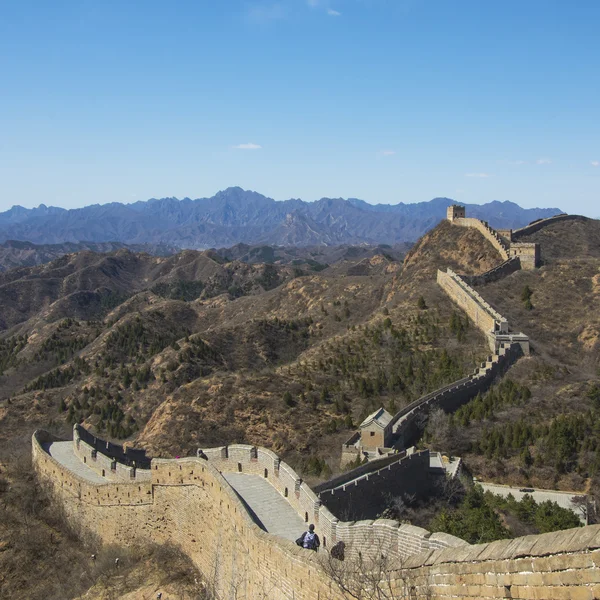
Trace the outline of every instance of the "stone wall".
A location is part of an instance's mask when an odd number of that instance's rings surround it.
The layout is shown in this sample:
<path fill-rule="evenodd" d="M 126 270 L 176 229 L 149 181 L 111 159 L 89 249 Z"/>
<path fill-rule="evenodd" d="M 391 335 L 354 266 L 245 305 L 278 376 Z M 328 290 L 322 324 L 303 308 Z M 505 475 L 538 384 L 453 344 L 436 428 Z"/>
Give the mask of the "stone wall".
<path fill-rule="evenodd" d="M 329 485 L 329 489 L 318 491 L 320 499 L 332 513 L 347 520 L 364 519 L 376 519 L 389 505 L 389 496 L 400 497 L 404 495 L 413 495 L 419 499 L 430 494 L 434 486 L 434 476 L 430 473 L 429 464 L 430 460 L 428 449 L 403 456 L 394 455 L 397 459 L 386 464 L 380 464 L 377 469 L 371 469 L 367 473 L 355 476 L 353 480 L 336 485 Z M 368 464 L 373 467 L 373 462 Z"/>
<path fill-rule="evenodd" d="M 90 485 L 65 469 L 43 450 L 41 444 L 55 440 L 46 432 L 35 432 L 33 440 L 33 464 L 40 482 L 51 489 L 70 522 L 82 535 L 93 534 L 100 542 L 128 545 L 138 542 L 174 543 L 181 548 L 216 586 L 221 600 L 344 600 L 323 569 L 322 561 L 327 562 L 326 554 L 302 550 L 294 544 L 263 532 L 252 522 L 243 504 L 211 462 L 197 458 L 158 461 L 153 467 L 153 483 L 108 483 L 100 486 Z M 353 548 L 360 548 L 364 557 L 380 552 L 379 539 L 387 549 L 390 567 L 385 575 L 397 598 L 443 600 L 460 598 L 579 599 L 591 600 L 600 596 L 600 525 L 473 546 L 444 534 L 431 534 L 419 528 L 386 520 L 339 524 L 338 533 Z M 398 543 L 396 552 L 392 550 L 394 539 Z"/>
<path fill-rule="evenodd" d="M 41 444 L 54 440 L 47 432 L 35 432 L 33 442 L 33 463 L 40 481 L 54 493 L 70 523 L 82 535 L 90 535 L 103 543 L 131 546 L 136 543 L 152 542 L 159 543 L 171 542 L 179 546 L 208 578 L 213 580 L 221 599 L 292 599 L 296 600 L 337 599 L 342 597 L 331 593 L 331 584 L 324 576 L 315 553 L 298 548 L 294 543 L 265 533 L 252 520 L 243 504 L 215 467 L 205 460 L 197 458 L 153 461 L 153 481 L 142 484 L 110 483 L 98 486 L 91 485 L 64 468 L 43 450 Z"/>
<path fill-rule="evenodd" d="M 468 285 L 473 286 L 484 285 L 501 279 L 521 269 L 521 262 L 519 258 L 520 257 L 513 256 L 499 265 L 482 274 L 473 276 L 461 275 L 461 277 Z"/>
<path fill-rule="evenodd" d="M 469 286 L 457 275 L 452 271 L 449 268 L 446 273 L 438 269 L 437 281 L 440 286 L 450 297 L 469 317 L 476 327 L 482 331 L 488 338 L 491 349 L 495 351 L 495 343 L 493 337 L 494 332 L 508 332 L 508 322 L 475 291 Z"/>
<path fill-rule="evenodd" d="M 355 431 L 342 445 L 341 451 L 342 451 L 340 462 L 340 466 L 343 468 L 348 464 L 357 460 L 359 456 L 362 458 L 362 449 L 357 445 L 360 441 L 361 437 L 360 431 Z"/>
<path fill-rule="evenodd" d="M 511 257 L 518 258 L 520 261 L 521 268 L 525 270 L 532 270 L 538 267 L 540 262 L 540 254 L 539 245 L 535 243 L 523 243 L 515 242 L 511 244 L 509 252 Z"/>
<path fill-rule="evenodd" d="M 515 241 L 523 237 L 531 234 L 547 226 L 557 222 L 572 220 L 580 220 L 585 221 L 589 218 L 579 215 L 560 214 L 546 219 L 541 219 L 530 224 L 522 228 L 512 231 L 512 240 Z"/>
<path fill-rule="evenodd" d="M 290 466 L 283 462 L 272 451 L 247 445 L 233 445 L 227 447 L 207 449 L 199 451 L 207 458 L 207 462 L 222 472 L 246 473 L 261 476 L 268 480 L 288 501 L 305 522 L 311 522 L 315 524 L 326 548 L 340 541 L 344 541 L 350 552 L 368 554 L 371 543 L 394 554 L 405 555 L 410 551 L 401 547 L 397 536 L 391 542 L 387 535 L 380 539 L 377 527 L 369 529 L 370 525 L 378 521 L 342 522 L 316 494 L 296 473 Z M 390 484 L 389 474 L 385 476 L 385 465 L 399 462 L 399 454 L 376 462 L 381 471 L 379 490 Z M 427 478 L 428 468 L 428 457 L 426 463 L 417 459 L 412 463 L 412 468 L 405 466 L 411 473 L 411 477 Z M 435 548 L 447 543 L 459 544 L 464 542 L 450 536 L 441 540 L 434 536 Z M 357 530 L 362 531 L 369 541 L 362 546 L 357 541 Z M 351 472 L 355 478 L 363 473 L 362 466 Z M 426 542 L 418 540 L 419 547 L 429 547 Z M 411 488 L 411 482 L 405 482 L 404 490 Z M 373 465 L 365 465 L 366 470 L 373 471 Z M 403 470 L 394 468 L 390 474 Z M 395 523 L 397 530 L 400 523 Z M 426 531 L 428 540 L 430 533 Z"/>
<path fill-rule="evenodd" d="M 314 492 L 318 495 L 322 492 L 339 487 L 362 476 L 378 470 L 402 459 L 407 455 L 406 450 L 392 454 L 388 454 L 380 458 L 372 460 L 365 464 L 332 478 L 321 484 L 317 485 L 312 488 Z"/>
<path fill-rule="evenodd" d="M 548 219 L 544 219 L 514 232 L 510 230 L 496 230 L 490 227 L 487 222 L 472 218 L 455 218 L 448 214 L 448 220 L 456 225 L 478 229 L 492 244 L 507 262 L 511 258 L 521 258 L 519 263 L 514 262 L 509 266 L 506 262 L 487 273 L 482 275 L 484 282 L 493 281 L 490 277 L 498 278 L 507 274 L 506 270 L 511 273 L 518 268 L 530 270 L 538 267 L 540 262 L 539 247 L 536 243 L 519 243 L 515 240 L 558 220 L 578 218 L 584 218 L 571 215 L 562 215 Z"/>
<path fill-rule="evenodd" d="M 143 449 L 137 449 L 129 446 L 127 447 L 104 440 L 93 435 L 83 427 L 76 422 L 73 427 L 73 432 L 74 438 L 79 438 L 91 448 L 96 450 L 101 453 L 106 457 L 123 465 L 144 469 L 150 469 L 150 460 Z"/>
<path fill-rule="evenodd" d="M 516 344 L 502 346 L 497 354 L 492 355 L 471 375 L 423 397 L 407 406 L 394 417 L 395 421 L 394 427 L 395 437 L 394 447 L 399 449 L 408 447 L 417 442 L 426 424 L 430 412 L 439 408 L 447 412 L 453 412 L 473 398 L 479 393 L 485 392 L 497 377 L 501 375 L 510 365 L 522 355 L 521 346 Z"/>
<path fill-rule="evenodd" d="M 91 446 L 78 436 L 76 430 L 74 430 L 74 453 L 81 461 L 99 475 L 111 481 L 124 481 L 128 482 L 149 480 L 152 472 L 148 469 L 138 469 L 131 466 L 125 465 L 114 458 L 104 455 L 102 452 Z"/>
<path fill-rule="evenodd" d="M 449 269 L 445 272 L 438 270 L 438 283 L 454 302 L 458 304 L 461 309 L 465 311 L 474 323 L 487 337 L 490 349 L 498 355 L 500 347 L 515 344 L 519 344 L 524 355 L 529 355 L 529 337 L 522 333 L 509 332 L 509 326 L 507 320 L 494 309 L 472 288 L 459 276 Z"/>

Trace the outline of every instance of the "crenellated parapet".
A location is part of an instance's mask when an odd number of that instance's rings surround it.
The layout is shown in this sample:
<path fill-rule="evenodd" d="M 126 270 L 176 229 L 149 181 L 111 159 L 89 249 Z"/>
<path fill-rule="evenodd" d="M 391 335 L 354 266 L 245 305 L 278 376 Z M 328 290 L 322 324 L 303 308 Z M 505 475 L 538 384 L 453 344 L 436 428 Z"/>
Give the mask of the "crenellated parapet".
<path fill-rule="evenodd" d="M 151 476 L 150 467 L 150 460 L 145 455 L 144 451 L 129 449 L 125 449 L 121 446 L 109 443 L 92 435 L 79 424 L 74 424 L 73 429 L 73 446 L 74 454 L 86 465 L 97 474 L 109 481 L 140 481 L 149 480 Z"/>
<path fill-rule="evenodd" d="M 508 320 L 495 309 L 474 289 L 461 277 L 455 273 L 450 268 L 445 271 L 438 270 L 437 281 L 440 286 L 453 301 L 463 310 L 478 329 L 487 337 L 490 348 L 497 355 L 502 345 L 511 344 L 519 344 L 524 355 L 529 355 L 529 340 L 526 334 L 510 332 Z"/>
<path fill-rule="evenodd" d="M 298 481 L 296 474 L 272 453 L 243 446 L 213 449 L 204 457 L 152 460 L 152 482 L 109 482 L 96 486 L 71 471 L 50 455 L 47 448 L 59 440 L 47 432 L 35 431 L 32 441 L 33 465 L 41 484 L 49 489 L 71 525 L 82 536 L 94 535 L 95 542 L 128 546 L 147 543 L 172 543 L 179 547 L 210 580 L 220 598 L 230 598 L 233 589 L 237 598 L 273 600 L 343 600 L 344 596 L 331 579 L 331 561 L 325 548 L 319 553 L 301 549 L 292 542 L 262 531 L 253 520 L 246 506 L 211 459 L 211 454 L 224 470 L 232 462 L 234 469 L 240 461 L 243 468 L 279 470 L 282 484 Z M 382 579 L 395 597 L 446 600 L 457 598 L 593 598 L 600 581 L 600 525 L 471 546 L 451 536 L 384 519 L 370 521 L 336 521 L 336 539 L 346 540 L 346 558 L 350 570 L 359 563 L 352 558 L 360 551 L 362 560 L 385 558 Z M 322 511 L 318 528 L 322 527 L 326 513 Z"/>
<path fill-rule="evenodd" d="M 542 227 L 548 222 L 552 222 L 569 215 L 563 215 L 549 219 L 545 219 L 539 224 L 533 224 L 518 231 L 506 230 L 495 230 L 487 222 L 474 218 L 466 218 L 465 207 L 454 205 L 447 209 L 447 220 L 455 225 L 477 229 L 496 249 L 506 262 L 512 259 L 519 259 L 519 268 L 529 270 L 538 268 L 540 261 L 539 245 L 534 243 L 519 243 L 516 239 L 527 233 L 532 232 Z M 502 270 L 503 274 L 508 274 L 517 263 L 513 262 L 510 268 Z M 491 270 L 489 276 L 493 277 Z M 487 274 L 483 274 L 485 280 Z"/>

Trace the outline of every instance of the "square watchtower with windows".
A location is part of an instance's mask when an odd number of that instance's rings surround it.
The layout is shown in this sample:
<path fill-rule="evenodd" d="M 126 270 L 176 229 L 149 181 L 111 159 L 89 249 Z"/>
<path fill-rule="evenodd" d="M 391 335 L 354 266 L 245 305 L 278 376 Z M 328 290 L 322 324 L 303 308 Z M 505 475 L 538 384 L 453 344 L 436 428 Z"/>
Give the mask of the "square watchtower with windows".
<path fill-rule="evenodd" d="M 447 219 L 451 222 L 457 219 L 464 218 L 466 214 L 464 206 L 456 205 L 452 205 L 447 208 Z"/>

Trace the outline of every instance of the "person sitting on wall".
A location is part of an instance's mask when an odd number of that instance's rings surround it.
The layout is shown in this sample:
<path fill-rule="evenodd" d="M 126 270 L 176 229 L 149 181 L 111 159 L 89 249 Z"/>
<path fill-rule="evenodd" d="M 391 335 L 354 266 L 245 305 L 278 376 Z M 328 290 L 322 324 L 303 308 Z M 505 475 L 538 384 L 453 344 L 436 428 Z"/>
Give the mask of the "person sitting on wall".
<path fill-rule="evenodd" d="M 306 549 L 310 549 L 316 551 L 320 545 L 320 541 L 318 535 L 314 531 L 315 527 L 314 524 L 310 524 L 308 531 L 304 532 L 296 541 L 296 544 Z"/>
<path fill-rule="evenodd" d="M 343 561 L 345 557 L 345 544 L 343 541 L 339 541 L 332 547 L 330 553 L 332 558 L 334 558 L 338 560 Z"/>

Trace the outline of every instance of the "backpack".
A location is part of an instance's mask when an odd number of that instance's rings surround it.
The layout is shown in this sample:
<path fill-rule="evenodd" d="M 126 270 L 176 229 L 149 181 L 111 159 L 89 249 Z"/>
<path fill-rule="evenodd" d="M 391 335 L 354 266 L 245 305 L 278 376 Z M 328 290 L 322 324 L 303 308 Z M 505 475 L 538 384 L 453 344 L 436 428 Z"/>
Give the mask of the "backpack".
<path fill-rule="evenodd" d="M 314 549 L 316 544 L 316 534 L 310 531 L 305 534 L 303 542 L 303 547 L 306 549 Z"/>

